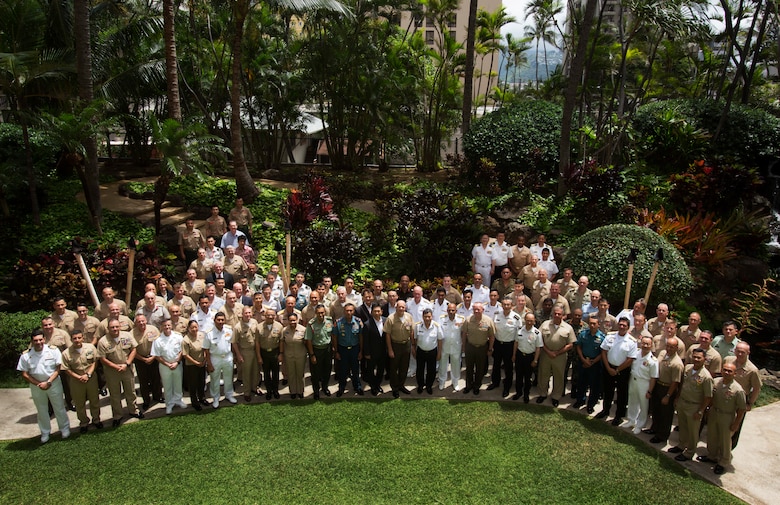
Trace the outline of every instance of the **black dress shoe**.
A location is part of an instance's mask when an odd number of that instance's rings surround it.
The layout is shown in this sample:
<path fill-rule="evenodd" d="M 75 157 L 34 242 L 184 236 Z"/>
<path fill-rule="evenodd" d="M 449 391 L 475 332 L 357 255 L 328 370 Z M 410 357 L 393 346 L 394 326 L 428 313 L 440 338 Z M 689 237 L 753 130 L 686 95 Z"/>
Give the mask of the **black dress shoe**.
<path fill-rule="evenodd" d="M 315 400 L 319 400 L 320 399 L 320 395 L 319 391 L 313 393 L 313 396 Z"/>
<path fill-rule="evenodd" d="M 337 397 L 342 397 L 344 393 L 342 390 L 338 390 L 336 394 Z"/>
<path fill-rule="evenodd" d="M 664 440 L 656 436 L 653 436 L 649 441 L 650 443 L 655 444 L 665 442 Z"/>
<path fill-rule="evenodd" d="M 281 382 L 283 386 L 287 386 L 288 384 L 288 380 L 283 378 Z"/>
<path fill-rule="evenodd" d="M 497 384 L 490 384 L 487 388 L 488 391 L 490 391 L 499 387 L 499 385 Z"/>
<path fill-rule="evenodd" d="M 553 407 L 558 407 L 559 405 L 559 400 L 553 399 L 551 401 Z"/>
<path fill-rule="evenodd" d="M 83 434 L 87 433 L 88 429 L 88 427 L 86 426 L 81 426 L 79 429 L 80 433 Z"/>
<path fill-rule="evenodd" d="M 595 418 L 599 419 L 603 419 L 607 417 L 609 413 L 609 412 L 605 410 L 601 410 L 598 414 L 596 414 Z"/>
<path fill-rule="evenodd" d="M 522 394 L 518 393 L 514 395 L 510 398 L 514 401 L 516 401 L 520 399 L 521 395 Z"/>
<path fill-rule="evenodd" d="M 477 396 L 480 394 L 480 389 L 478 388 L 474 388 L 473 393 L 476 397 Z"/>
<path fill-rule="evenodd" d="M 683 449 L 678 446 L 675 446 L 666 451 L 672 454 L 678 454 L 683 452 Z"/>
<path fill-rule="evenodd" d="M 615 417 L 611 422 L 612 425 L 615 426 L 619 426 L 622 422 L 622 418 L 618 417 Z"/>
<path fill-rule="evenodd" d="M 165 402 L 164 398 L 160 397 L 161 398 L 156 398 L 154 401 L 157 403 L 165 403 Z"/>
<path fill-rule="evenodd" d="M 643 429 L 640 431 L 644 434 L 650 435 L 654 435 L 656 433 L 655 430 L 649 429 L 651 428 L 645 428 L 647 429 Z"/>
<path fill-rule="evenodd" d="M 104 424 L 101 422 L 97 422 L 99 423 L 93 423 L 93 426 L 97 429 L 102 429 L 104 428 Z"/>
<path fill-rule="evenodd" d="M 682 454 L 678 454 L 674 459 L 677 461 L 682 462 L 687 461 L 690 459 L 687 457 L 681 453 Z"/>
<path fill-rule="evenodd" d="M 524 396 L 523 399 L 524 404 L 528 404 L 530 402 L 530 398 L 528 396 Z"/>
<path fill-rule="evenodd" d="M 273 396 L 271 392 L 267 392 L 265 396 L 266 400 L 268 400 L 270 401 L 272 397 Z"/>
<path fill-rule="evenodd" d="M 572 406 L 573 408 L 578 409 L 584 406 L 585 402 L 581 400 L 577 400 Z"/>
<path fill-rule="evenodd" d="M 326 388 L 322 390 L 322 391 L 325 396 L 329 397 L 331 396 L 331 392 Z"/>
<path fill-rule="evenodd" d="M 393 393 L 392 393 L 394 398 L 396 398 L 396 399 L 400 397 L 400 395 L 399 391 L 393 391 Z"/>
<path fill-rule="evenodd" d="M 595 410 L 593 407 L 587 407 L 587 409 L 586 410 L 589 415 L 593 414 Z"/>
<path fill-rule="evenodd" d="M 468 394 L 470 392 L 470 388 L 467 387 L 462 390 L 463 395 L 464 394 Z"/>
<path fill-rule="evenodd" d="M 696 460 L 700 462 L 707 463 L 715 463 L 715 461 L 707 456 L 705 455 L 701 455 L 696 457 Z"/>
<path fill-rule="evenodd" d="M 401 392 L 408 395 L 409 393 L 410 395 L 411 391 L 405 387 L 403 387 L 400 389 L 400 393 Z"/>
<path fill-rule="evenodd" d="M 431 386 L 427 386 L 429 387 L 426 387 L 426 392 L 430 395 L 434 394 L 433 393 L 432 387 Z"/>
<path fill-rule="evenodd" d="M 121 420 L 119 419 L 114 419 L 112 422 L 112 427 L 114 427 L 115 428 L 120 426 Z"/>
<path fill-rule="evenodd" d="M 99 391 L 100 396 L 107 396 L 108 393 L 106 389 L 104 388 Z"/>
<path fill-rule="evenodd" d="M 195 402 L 192 406 L 196 411 L 200 411 L 202 410 L 202 406 L 200 404 L 196 403 Z"/>
<path fill-rule="evenodd" d="M 423 386 L 418 386 L 417 389 L 417 393 L 420 394 L 421 394 L 423 390 Z"/>
<path fill-rule="evenodd" d="M 208 405 L 212 403 L 213 402 L 210 402 L 204 398 L 204 399 L 199 400 L 200 405 Z"/>
<path fill-rule="evenodd" d="M 139 411 L 138 412 L 134 414 L 130 414 L 130 418 L 131 417 L 139 419 L 144 419 L 144 415 L 143 412 Z"/>
<path fill-rule="evenodd" d="M 280 393 L 278 391 L 274 391 L 273 395 L 275 399 L 279 399 L 280 397 Z"/>
<path fill-rule="evenodd" d="M 358 389 L 357 391 L 356 389 L 356 393 L 360 396 L 364 396 L 364 390 L 362 389 Z"/>
<path fill-rule="evenodd" d="M 502 398 L 508 397 L 510 393 L 510 391 L 508 390 L 503 390 L 502 393 Z"/>
<path fill-rule="evenodd" d="M 372 387 L 371 392 L 372 396 L 377 396 L 379 394 L 377 389 L 373 388 Z"/>
<path fill-rule="evenodd" d="M 725 468 L 721 465 L 720 464 L 716 464 L 713 470 L 715 474 L 720 475 L 721 475 L 725 472 Z"/>
<path fill-rule="evenodd" d="M 76 407 L 72 403 L 68 405 L 68 410 L 75 412 L 76 411 Z"/>
<path fill-rule="evenodd" d="M 384 393 L 384 391 L 382 387 L 381 386 L 377 388 L 378 393 Z"/>
<path fill-rule="evenodd" d="M 544 396 L 541 396 L 536 399 L 536 403 L 539 404 L 543 403 L 546 399 L 548 397 Z"/>
<path fill-rule="evenodd" d="M 150 403 L 147 402 L 143 402 L 142 407 L 143 410 L 146 411 L 150 408 Z"/>
<path fill-rule="evenodd" d="M 297 395 L 298 394 L 290 394 L 290 397 L 292 400 L 296 399 Z"/>

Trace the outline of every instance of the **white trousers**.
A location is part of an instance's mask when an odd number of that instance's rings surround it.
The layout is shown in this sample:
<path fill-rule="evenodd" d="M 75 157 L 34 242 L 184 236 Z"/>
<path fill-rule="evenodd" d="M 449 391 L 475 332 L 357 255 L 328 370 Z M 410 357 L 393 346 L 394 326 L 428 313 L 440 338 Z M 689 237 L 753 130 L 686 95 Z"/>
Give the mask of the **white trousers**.
<path fill-rule="evenodd" d="M 461 374 L 461 352 L 459 348 L 457 351 L 451 353 L 443 351 L 439 363 L 438 376 L 440 385 L 443 386 L 447 378 L 447 368 L 449 363 L 451 367 L 452 387 L 458 387 Z"/>
<path fill-rule="evenodd" d="M 649 408 L 649 399 L 645 397 L 649 387 L 650 379 L 638 378 L 631 376 L 629 380 L 629 391 L 627 413 L 627 418 L 630 425 L 634 425 L 638 429 L 643 429 L 647 421 Z"/>
<path fill-rule="evenodd" d="M 226 398 L 234 396 L 233 383 L 233 358 L 232 353 L 224 357 L 218 357 L 211 354 L 211 362 L 215 370 L 210 373 L 210 393 L 213 399 L 218 399 L 220 395 L 220 377 L 224 383 L 224 392 Z"/>
<path fill-rule="evenodd" d="M 61 432 L 69 432 L 70 428 L 69 420 L 65 406 L 63 388 L 60 377 L 57 377 L 48 389 L 44 390 L 35 385 L 30 386 L 31 395 L 37 411 L 37 421 L 41 434 L 48 436 L 51 432 L 51 422 L 48 409 L 48 402 L 51 402 L 56 418 L 58 426 Z"/>
<path fill-rule="evenodd" d="M 161 363 L 158 363 L 159 369 L 166 407 L 171 407 L 182 404 L 183 393 L 182 391 L 183 375 L 183 366 L 181 363 L 173 370 Z"/>

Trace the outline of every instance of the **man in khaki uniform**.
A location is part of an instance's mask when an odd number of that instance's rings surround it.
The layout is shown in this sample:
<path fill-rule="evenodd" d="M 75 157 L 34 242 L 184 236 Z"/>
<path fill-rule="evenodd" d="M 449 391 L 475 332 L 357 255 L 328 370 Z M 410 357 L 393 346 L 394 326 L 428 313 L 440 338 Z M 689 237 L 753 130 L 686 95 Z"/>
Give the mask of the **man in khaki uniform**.
<path fill-rule="evenodd" d="M 243 199 L 239 197 L 236 201 L 235 207 L 230 210 L 228 217 L 229 221 L 235 221 L 239 230 L 248 236 L 251 241 L 252 229 L 252 222 L 253 216 L 249 208 L 245 207 L 243 204 Z"/>
<path fill-rule="evenodd" d="M 719 376 L 722 364 L 722 359 L 720 355 L 715 349 L 711 347 L 712 338 L 712 334 L 708 329 L 700 333 L 699 338 L 699 342 L 692 345 L 687 349 L 685 363 L 689 364 L 693 363 L 693 359 L 692 354 L 695 349 L 702 349 L 705 353 L 705 362 L 704 367 L 709 371 L 713 378 Z"/>
<path fill-rule="evenodd" d="M 109 321 L 116 320 L 120 323 L 120 331 L 125 332 L 132 332 L 134 324 L 131 319 L 125 315 L 121 314 L 121 309 L 119 303 L 113 302 L 109 307 L 109 316 L 102 320 L 98 326 L 96 333 L 96 337 L 99 339 L 108 334 Z"/>
<path fill-rule="evenodd" d="M 450 274 L 445 274 L 442 279 L 442 283 L 441 287 L 445 288 L 445 298 L 449 303 L 453 303 L 457 305 L 463 302 L 462 296 L 460 292 L 452 285 L 452 278 Z"/>
<path fill-rule="evenodd" d="M 563 321 L 564 313 L 564 307 L 559 304 L 554 304 L 552 312 L 552 319 L 544 322 L 540 327 L 543 344 L 539 365 L 539 379 L 538 384 L 542 395 L 536 399 L 536 403 L 542 403 L 547 398 L 550 376 L 553 380 L 551 399 L 553 407 L 557 407 L 564 392 L 564 375 L 568 352 L 573 346 L 576 341 L 576 335 L 571 325 Z"/>
<path fill-rule="evenodd" d="M 656 312 L 656 316 L 647 321 L 647 331 L 653 336 L 661 334 L 668 317 L 669 312 L 668 305 L 664 303 L 657 304 Z M 682 347 L 687 349 L 688 345 L 686 341 Z M 635 326 L 639 326 L 636 323 L 635 321 Z"/>
<path fill-rule="evenodd" d="M 122 416 L 122 409 L 121 398 L 123 393 L 131 417 L 144 418 L 143 413 L 139 412 L 135 403 L 136 399 L 133 372 L 132 367 L 136 354 L 137 343 L 132 334 L 120 330 L 121 325 L 118 319 L 113 319 L 108 324 L 108 333 L 99 340 L 97 347 L 97 354 L 104 366 L 107 384 L 109 390 L 113 417 L 113 427 L 119 426 Z"/>
<path fill-rule="evenodd" d="M 74 322 L 73 332 L 79 331 L 83 333 L 84 343 L 97 344 L 96 334 L 100 321 L 95 317 L 88 315 L 88 308 L 84 303 L 79 303 L 76 308 L 77 317 Z"/>
<path fill-rule="evenodd" d="M 412 345 L 415 345 L 413 328 L 414 324 L 412 316 L 406 312 L 406 301 L 398 300 L 395 305 L 395 312 L 388 316 L 384 324 L 384 330 L 388 352 L 389 368 L 389 379 L 394 398 L 398 398 L 401 391 L 405 394 L 411 394 L 404 384 L 408 371 Z"/>
<path fill-rule="evenodd" d="M 211 215 L 206 219 L 206 223 L 203 230 L 203 234 L 207 237 L 214 237 L 217 241 L 221 241 L 221 237 L 227 232 L 227 224 L 224 218 L 219 213 L 219 207 L 215 206 L 211 208 Z"/>
<path fill-rule="evenodd" d="M 599 323 L 599 328 L 603 333 L 608 334 L 606 333 L 617 331 L 618 327 L 618 322 L 617 318 L 609 313 L 610 304 L 608 300 L 602 297 L 598 303 L 598 312 L 596 313 L 596 317 Z"/>
<path fill-rule="evenodd" d="M 633 337 L 638 341 L 640 341 L 642 337 L 649 337 L 652 339 L 653 335 L 645 328 L 645 314 L 637 314 L 634 319 L 634 324 L 629 330 L 629 334 Z"/>
<path fill-rule="evenodd" d="M 204 280 L 197 277 L 197 272 L 191 268 L 186 271 L 187 278 L 183 284 L 184 293 L 192 299 L 195 300 L 199 299 L 200 295 L 204 294 L 206 290 L 206 285 Z"/>
<path fill-rule="evenodd" d="M 213 260 L 207 258 L 205 249 L 201 246 L 196 252 L 196 258 L 188 263 L 188 269 L 195 270 L 195 278 L 205 280 L 212 272 L 213 264 Z"/>
<path fill-rule="evenodd" d="M 560 293 L 561 286 L 559 284 L 551 282 L 549 288 L 549 295 L 546 297 L 553 301 L 553 305 L 559 305 L 563 308 L 565 317 L 568 317 L 571 312 L 571 309 L 569 303 Z M 543 305 L 544 299 L 537 304 L 536 309 L 537 311 L 541 311 L 543 309 Z"/>
<path fill-rule="evenodd" d="M 539 257 L 531 253 L 529 259 L 529 263 L 522 269 L 521 274 L 517 277 L 523 279 L 525 287 L 527 291 L 526 294 L 530 296 L 534 285 L 538 278 L 538 271 L 541 269 L 538 266 Z"/>
<path fill-rule="evenodd" d="M 241 318 L 234 327 L 232 342 L 233 351 L 237 361 L 241 368 L 241 374 L 244 390 L 243 395 L 245 402 L 250 402 L 253 389 L 258 383 L 259 379 L 259 375 L 258 364 L 260 360 L 256 347 L 256 340 L 258 336 L 258 328 L 257 323 L 252 317 L 253 311 L 251 307 L 244 307 Z M 258 386 L 256 393 L 261 394 Z"/>
<path fill-rule="evenodd" d="M 179 231 L 178 238 L 180 257 L 184 262 L 185 265 L 188 265 L 196 259 L 199 248 L 203 248 L 205 245 L 205 240 L 201 232 L 194 227 L 194 222 L 192 219 L 188 219 L 185 224 L 185 228 Z"/>
<path fill-rule="evenodd" d="M 159 329 L 147 323 L 146 317 L 142 314 L 137 314 L 135 318 L 135 325 L 131 333 L 137 344 L 135 360 L 135 367 L 138 378 L 140 394 L 143 404 L 143 411 L 148 410 L 153 403 L 163 402 L 162 385 L 156 358 L 151 355 L 152 344 L 160 335 Z"/>
<path fill-rule="evenodd" d="M 230 290 L 225 292 L 225 303 L 219 310 L 223 312 L 226 318 L 226 324 L 234 328 L 235 328 L 242 318 L 243 310 L 244 306 L 238 303 L 237 302 L 237 296 L 234 291 Z"/>
<path fill-rule="evenodd" d="M 548 274 L 546 270 L 540 268 L 537 273 L 537 280 L 533 284 L 531 296 L 534 307 L 538 307 L 541 301 L 549 297 L 552 284 L 552 282 L 548 280 Z"/>
<path fill-rule="evenodd" d="M 167 307 L 170 313 L 172 306 L 178 306 L 180 309 L 180 316 L 187 320 L 195 311 L 197 307 L 195 301 L 189 296 L 185 294 L 184 286 L 180 282 L 173 285 L 174 297 L 167 302 Z M 174 331 L 178 331 L 174 327 Z"/>
<path fill-rule="evenodd" d="M 118 305 L 120 314 L 126 316 L 128 315 L 128 311 L 125 302 L 115 297 L 115 291 L 110 287 L 106 287 L 102 289 L 103 300 L 95 309 L 93 314 L 95 318 L 101 321 L 110 316 L 110 305 L 115 303 Z"/>
<path fill-rule="evenodd" d="M 568 291 L 564 291 L 565 280 L 567 272 L 571 273 L 571 269 L 567 268 L 564 271 L 564 279 L 559 280 L 558 283 L 562 285 L 561 291 L 564 295 L 572 311 L 578 308 L 581 309 L 591 301 L 591 291 L 589 288 L 588 290 L 589 280 L 587 276 L 581 276 L 573 289 L 568 288 Z M 583 316 L 588 315 L 583 309 Z"/>
<path fill-rule="evenodd" d="M 306 307 L 300 311 L 300 324 L 305 327 L 308 325 L 308 322 L 316 317 L 316 309 L 320 302 L 320 295 L 317 290 L 313 290 L 309 296 L 309 302 Z M 326 316 L 327 314 L 327 307 L 326 309 Z"/>
<path fill-rule="evenodd" d="M 678 354 L 678 341 L 676 337 L 666 339 L 666 348 L 658 354 L 659 368 L 659 377 L 653 392 L 651 399 L 652 424 L 650 430 L 643 430 L 644 433 L 654 434 L 649 443 L 664 443 L 668 440 L 674 415 L 674 403 L 678 393 L 684 370 L 684 365 Z"/>
<path fill-rule="evenodd" d="M 750 345 L 743 341 L 735 347 L 735 356 L 726 358 L 724 362 L 734 363 L 736 367 L 735 381 L 741 385 L 746 395 L 746 411 L 750 411 L 758 398 L 762 386 L 762 382 L 757 367 L 748 359 L 750 354 Z M 732 450 L 736 447 L 742 427 L 745 417 L 732 437 Z"/>
<path fill-rule="evenodd" d="M 468 318 L 462 329 L 462 337 L 465 342 L 466 380 L 466 388 L 462 391 L 466 394 L 470 391 L 479 396 L 482 380 L 485 374 L 488 354 L 492 354 L 494 345 L 496 328 L 493 321 L 486 317 L 483 317 L 484 307 L 482 303 L 478 302 L 473 304 L 473 315 Z"/>
<path fill-rule="evenodd" d="M 242 257 L 235 254 L 235 248 L 232 246 L 227 246 L 225 250 L 225 257 L 223 260 L 224 270 L 232 275 L 234 279 L 238 279 L 248 273 L 248 266 L 246 262 Z"/>
<path fill-rule="evenodd" d="M 61 370 L 65 373 L 70 384 L 71 395 L 75 404 L 78 418 L 80 422 L 80 432 L 86 434 L 90 420 L 86 413 L 86 402 L 89 401 L 90 406 L 91 422 L 98 429 L 103 428 L 103 424 L 100 420 L 100 410 L 98 386 L 98 380 L 96 372 L 96 367 L 98 362 L 97 351 L 94 345 L 84 342 L 84 334 L 79 330 L 75 330 L 71 337 L 73 344 L 62 353 L 62 363 Z"/>
<path fill-rule="evenodd" d="M 722 369 L 723 376 L 715 379 L 713 389 L 714 389 L 708 424 L 707 445 L 708 455 L 697 457 L 698 461 L 714 463 L 714 473 L 719 475 L 725 472 L 725 466 L 730 464 L 732 459 L 732 433 L 736 432 L 743 420 L 747 407 L 746 397 L 743 389 L 735 379 L 736 373 L 736 365 L 730 361 L 723 364 Z"/>
<path fill-rule="evenodd" d="M 561 295 L 569 299 L 567 295 L 572 291 L 579 291 L 581 285 L 576 281 L 573 280 L 573 270 L 568 267 L 562 270 L 562 277 L 554 282 L 560 285 L 560 291 Z M 572 310 L 575 306 L 580 307 L 589 300 L 589 291 L 587 288 L 588 283 L 587 281 L 587 277 L 585 277 L 584 287 L 579 298 L 577 300 L 577 304 L 572 306 Z"/>
<path fill-rule="evenodd" d="M 653 337 L 654 354 L 658 357 L 663 350 L 667 348 L 667 342 L 673 338 L 679 343 L 679 339 L 676 337 L 677 333 L 677 322 L 670 319 L 667 319 L 662 333 Z M 681 348 L 681 345 L 677 345 L 676 351 L 681 360 L 685 358 L 685 350 Z"/>
<path fill-rule="evenodd" d="M 75 319 L 77 318 L 76 312 L 69 310 L 63 297 L 56 297 L 52 303 L 53 311 L 50 316 L 52 319 L 56 328 L 63 330 L 69 333 L 69 334 L 73 332 Z"/>
<path fill-rule="evenodd" d="M 276 312 L 271 309 L 266 309 L 264 322 L 258 324 L 258 330 L 256 344 L 259 366 L 261 364 L 267 388 L 266 395 L 267 401 L 272 398 L 279 399 L 280 395 L 278 390 L 279 382 L 280 363 L 283 357 L 280 353 L 280 342 L 282 337 L 283 325 L 276 320 Z"/>
<path fill-rule="evenodd" d="M 677 336 L 682 340 L 687 348 L 697 343 L 702 330 L 698 327 L 702 320 L 700 314 L 696 312 L 692 312 L 688 318 L 688 325 L 684 325 L 679 328 Z"/>
<path fill-rule="evenodd" d="M 686 461 L 695 454 L 699 438 L 699 430 L 704 413 L 709 406 L 712 399 L 713 378 L 705 367 L 705 352 L 701 349 L 695 349 L 692 353 L 692 363 L 685 366 L 680 393 L 677 403 L 677 409 L 679 428 L 679 442 L 677 446 L 670 448 L 668 452 L 677 454 L 675 461 Z"/>
<path fill-rule="evenodd" d="M 509 259 L 509 265 L 515 277 L 519 278 L 523 278 L 523 268 L 530 263 L 531 251 L 525 244 L 526 240 L 525 235 L 519 234 L 517 238 L 517 244 L 511 247 L 512 255 Z"/>

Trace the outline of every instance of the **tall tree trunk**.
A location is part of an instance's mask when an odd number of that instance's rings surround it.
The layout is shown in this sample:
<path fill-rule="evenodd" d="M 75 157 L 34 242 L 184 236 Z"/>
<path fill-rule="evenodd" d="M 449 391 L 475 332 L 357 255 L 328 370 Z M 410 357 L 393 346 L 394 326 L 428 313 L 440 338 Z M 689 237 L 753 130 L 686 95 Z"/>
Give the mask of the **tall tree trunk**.
<path fill-rule="evenodd" d="M 558 196 L 563 196 L 567 190 L 566 181 L 570 171 L 571 141 L 571 126 L 573 114 L 583 73 L 585 60 L 587 56 L 587 47 L 594 16 L 599 0 L 588 0 L 586 6 L 576 48 L 576 53 L 572 60 L 570 73 L 564 98 L 564 104 L 562 117 L 559 162 Z"/>
<path fill-rule="evenodd" d="M 20 114 L 23 137 L 23 142 L 25 150 L 25 162 L 27 173 L 28 184 L 33 222 L 37 226 L 41 226 L 41 221 L 39 203 L 37 197 L 37 188 L 36 177 L 32 153 L 32 147 L 30 141 L 29 130 L 27 120 L 24 116 L 26 113 L 26 108 L 23 103 L 17 103 L 17 110 Z M 23 100 L 20 98 L 20 102 Z"/>
<path fill-rule="evenodd" d="M 94 98 L 91 58 L 90 31 L 90 5 L 88 0 L 74 0 L 74 38 L 78 91 L 79 97 L 85 106 L 92 102 Z M 83 188 L 92 223 L 98 233 L 102 235 L 102 205 L 100 197 L 99 174 L 97 143 L 94 135 L 81 140 L 86 152 L 85 167 L 85 176 L 83 180 Z"/>
<path fill-rule="evenodd" d="M 176 8 L 174 0 L 163 0 L 164 39 L 165 51 L 166 86 L 168 106 L 168 113 L 169 117 L 180 122 L 182 121 L 182 115 L 178 81 L 177 58 L 177 53 L 175 33 L 175 18 Z"/>
<path fill-rule="evenodd" d="M 464 81 L 464 90 L 462 114 L 462 124 L 461 131 L 462 135 L 468 133 L 470 126 L 472 102 L 473 100 L 473 81 L 474 71 L 475 49 L 476 25 L 478 0 L 469 0 L 469 15 L 467 28 L 466 57 Z"/>
<path fill-rule="evenodd" d="M 231 46 L 232 55 L 230 97 L 231 109 L 231 119 L 230 123 L 231 133 L 231 147 L 233 154 L 233 165 L 236 184 L 237 197 L 243 198 L 246 203 L 251 203 L 259 193 L 249 172 L 246 163 L 243 150 L 243 144 L 240 105 L 240 94 L 242 78 L 242 49 L 243 29 L 249 8 L 249 0 L 236 0 L 233 8 L 234 30 Z"/>

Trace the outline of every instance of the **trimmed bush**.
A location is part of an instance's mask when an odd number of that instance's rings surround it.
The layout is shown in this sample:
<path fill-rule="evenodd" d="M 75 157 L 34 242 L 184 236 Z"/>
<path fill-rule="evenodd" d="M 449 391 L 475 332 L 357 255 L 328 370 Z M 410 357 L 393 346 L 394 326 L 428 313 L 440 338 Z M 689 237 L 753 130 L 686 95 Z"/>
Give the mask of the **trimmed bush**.
<path fill-rule="evenodd" d="M 556 172 L 559 159 L 560 129 L 562 117 L 562 110 L 560 106 L 542 100 L 527 100 L 511 106 L 499 109 L 475 121 L 463 140 L 464 152 L 474 167 L 483 158 L 493 162 L 503 182 L 508 182 L 510 173 L 538 173 L 544 181 L 552 177 Z"/>
<path fill-rule="evenodd" d="M 630 303 L 643 296 L 647 287 L 653 266 L 656 249 L 663 248 L 664 260 L 660 265 L 651 295 L 652 301 L 674 303 L 687 297 L 693 286 L 693 281 L 690 271 L 683 258 L 673 245 L 652 230 L 634 225 L 616 224 L 601 227 L 588 232 L 573 243 L 569 249 L 561 268 L 571 267 L 577 276 L 588 275 L 591 286 L 600 290 L 603 296 L 609 300 L 613 309 L 620 307 L 624 298 L 628 267 L 626 260 L 632 248 L 638 249 L 638 253 L 634 268 Z"/>
<path fill-rule="evenodd" d="M 21 312 L 13 313 L 4 313 L 0 312 L 0 367 L 15 369 L 19 356 L 30 345 L 30 336 L 34 330 L 41 327 L 41 319 L 50 314 L 50 311 L 40 310 L 32 312 L 26 313 Z"/>

